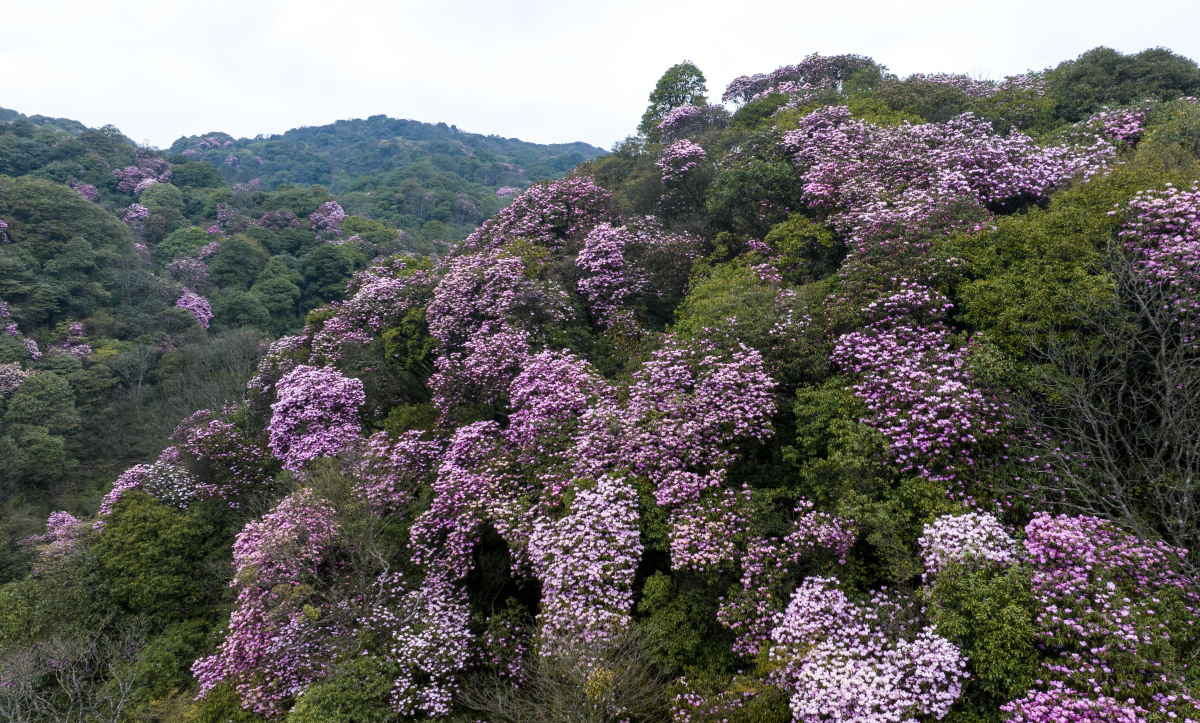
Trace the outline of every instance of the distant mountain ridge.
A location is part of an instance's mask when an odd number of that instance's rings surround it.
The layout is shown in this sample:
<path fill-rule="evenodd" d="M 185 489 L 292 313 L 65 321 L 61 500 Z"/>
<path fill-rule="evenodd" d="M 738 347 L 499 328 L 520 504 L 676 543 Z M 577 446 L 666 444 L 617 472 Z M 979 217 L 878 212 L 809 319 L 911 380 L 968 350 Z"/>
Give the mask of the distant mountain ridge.
<path fill-rule="evenodd" d="M 460 131 L 456 126 L 375 115 L 365 119 L 340 120 L 328 125 L 298 127 L 281 134 L 238 139 L 221 132 L 179 138 L 168 150 L 173 154 L 196 155 L 217 165 L 240 169 L 247 180 L 256 176 L 267 189 L 283 183 L 321 184 L 337 194 L 352 189 L 361 178 L 386 175 L 407 165 L 425 160 L 447 165 L 470 182 L 486 185 L 525 185 L 532 181 L 562 176 L 579 163 L 605 154 L 603 149 L 581 142 L 558 144 L 538 144 L 511 138 Z"/>

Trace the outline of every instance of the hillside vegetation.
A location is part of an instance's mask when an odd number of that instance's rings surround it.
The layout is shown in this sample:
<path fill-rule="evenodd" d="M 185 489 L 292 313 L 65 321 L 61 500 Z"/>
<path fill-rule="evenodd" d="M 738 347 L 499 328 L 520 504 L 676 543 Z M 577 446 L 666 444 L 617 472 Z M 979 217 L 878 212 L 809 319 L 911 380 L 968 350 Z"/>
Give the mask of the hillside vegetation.
<path fill-rule="evenodd" d="M 0 181 L 0 214 L 11 240 L 0 248 L 0 295 L 15 320 L 0 381 L 0 414 L 11 450 L 66 449 L 85 379 L 130 348 L 92 341 L 103 300 L 121 298 L 111 329 L 142 313 L 159 336 L 255 365 L 248 384 L 186 410 L 160 453 L 124 470 L 102 497 L 80 494 L 23 543 L 0 590 L 0 715 L 16 720 L 379 722 L 404 720 L 740 723 L 924 721 L 1045 723 L 1200 721 L 1196 623 L 1200 581 L 1200 67 L 1161 48 L 1127 56 L 1101 47 L 1055 68 L 989 82 L 954 74 L 897 77 L 865 55 L 819 56 L 733 81 L 714 103 L 701 70 L 688 61 L 669 68 L 652 92 L 637 133 L 559 179 L 532 184 L 453 246 L 421 246 L 426 226 L 402 236 L 373 194 L 401 194 L 407 127 L 382 119 L 336 125 L 330 134 L 363 139 L 345 148 L 308 129 L 268 140 L 183 139 L 166 159 L 129 148 L 132 166 L 99 199 L 139 192 L 122 221 L 68 187 L 104 149 Z M 505 145 L 495 138 L 454 144 L 441 128 L 428 153 L 460 160 L 460 176 L 509 183 L 482 170 Z M 261 359 L 233 345 L 249 329 L 276 337 Z M 340 196 L 282 182 L 321 175 Z M 254 153 L 269 171 L 255 188 L 242 175 Z M 26 121 L 28 138 L 64 133 Z M 375 180 L 342 181 L 359 166 Z"/>
<path fill-rule="evenodd" d="M 0 511 L 0 581 L 25 575 L 29 557 L 17 543 L 40 529 L 47 514 L 57 507 L 88 510 L 128 465 L 156 458 L 179 420 L 200 409 L 236 403 L 270 339 L 300 330 L 309 309 L 339 299 L 352 274 L 399 251 L 428 253 L 460 239 L 535 180 L 557 177 L 598 150 L 579 143 L 566 149 L 458 133 L 430 124 L 377 118 L 294 132 L 301 137 L 330 136 L 340 150 L 354 150 L 342 127 L 383 123 L 412 137 L 406 153 L 380 167 L 357 158 L 352 182 L 377 186 L 368 173 L 384 174 L 373 204 L 370 190 L 336 195 L 309 177 L 303 186 L 242 177 L 226 160 L 239 148 L 216 141 L 205 159 L 138 148 L 114 128 L 88 129 L 78 122 L 0 110 Z M 306 162 L 302 144 L 272 140 L 268 167 L 298 167 Z M 489 160 L 467 163 L 441 148 L 460 136 Z M 420 213 L 402 213 L 385 183 L 396 182 L 402 197 L 420 206 Z M 503 170 L 509 160 L 530 166 Z"/>

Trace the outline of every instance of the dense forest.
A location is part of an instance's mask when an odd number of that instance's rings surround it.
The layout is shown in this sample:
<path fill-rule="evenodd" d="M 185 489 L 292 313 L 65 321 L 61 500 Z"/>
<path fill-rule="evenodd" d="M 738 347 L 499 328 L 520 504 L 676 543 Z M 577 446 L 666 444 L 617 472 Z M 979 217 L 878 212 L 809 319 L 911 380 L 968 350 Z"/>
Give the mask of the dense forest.
<path fill-rule="evenodd" d="M 1200 66 L 1163 48 L 1127 55 L 1100 47 L 1056 67 L 993 81 L 952 74 L 896 76 L 870 57 L 810 55 L 773 71 L 738 77 L 713 99 L 701 69 L 685 60 L 662 75 L 635 132 L 604 155 L 584 146 L 544 147 L 378 117 L 246 141 L 217 134 L 181 139 L 166 154 L 133 146 L 113 128 L 89 130 L 64 119 L 0 115 L 0 493 L 6 495 L 0 595 L 0 717 L 15 721 L 378 722 L 403 720 L 709 723 L 1199 721 L 1200 450 Z"/>

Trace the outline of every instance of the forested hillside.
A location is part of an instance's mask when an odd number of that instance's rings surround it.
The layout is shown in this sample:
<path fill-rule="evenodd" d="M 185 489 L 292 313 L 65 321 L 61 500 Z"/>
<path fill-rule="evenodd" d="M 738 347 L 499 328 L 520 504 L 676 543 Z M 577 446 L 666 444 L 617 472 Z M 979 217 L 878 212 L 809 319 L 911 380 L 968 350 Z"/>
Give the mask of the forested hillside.
<path fill-rule="evenodd" d="M 39 529 L 54 508 L 90 509 L 119 473 L 132 463 L 156 458 L 179 419 L 199 409 L 235 404 L 270 339 L 300 330 L 310 309 L 339 299 L 352 274 L 401 250 L 426 254 L 462 238 L 534 180 L 563 176 L 564 149 L 460 134 L 412 121 L 393 121 L 415 138 L 406 156 L 391 158 L 386 168 L 359 161 L 351 180 L 374 188 L 373 172 L 399 184 L 404 199 L 423 204 L 421 214 L 397 215 L 384 182 L 373 204 L 370 190 L 337 195 L 307 177 L 304 186 L 240 178 L 227 161 L 232 150 L 210 152 L 208 160 L 139 148 L 114 128 L 88 129 L 78 122 L 1 110 L 0 120 L 0 445 L 0 581 L 26 574 L 28 558 L 17 543 Z M 490 143 L 502 153 L 472 166 L 435 146 L 459 134 L 481 148 Z M 309 161 L 300 144 L 274 140 L 269 155 L 278 167 L 297 167 Z M 530 170 L 486 176 L 499 157 L 528 162 Z M 571 165 L 599 151 L 580 144 L 565 155 Z M 323 129 L 303 129 L 302 137 L 364 122 L 350 122 Z"/>
<path fill-rule="evenodd" d="M 111 366 L 139 343 L 175 366 L 181 396 L 202 364 L 253 364 L 253 377 L 236 391 L 198 393 L 155 456 L 126 469 L 102 495 L 76 494 L 12 554 L 0 593 L 0 716 L 23 721 L 649 721 L 680 723 L 1200 721 L 1197 620 L 1200 590 L 1200 166 L 1200 66 L 1160 48 L 1128 56 L 1101 47 L 1054 68 L 990 82 L 956 74 L 897 76 L 866 55 L 805 56 L 792 65 L 735 79 L 717 99 L 690 61 L 666 70 L 634 135 L 560 179 L 532 184 L 456 244 L 434 245 L 366 193 L 402 196 L 410 126 L 378 117 L 264 140 L 182 139 L 165 158 L 127 146 L 114 132 L 58 130 L 17 118 L 27 176 L 0 179 L 0 294 L 14 323 L 0 349 L 0 412 L 12 460 L 68 446 L 84 399 L 132 401 L 132 385 Z M 410 160 L 458 159 L 461 177 L 511 183 L 482 169 L 519 146 L 438 133 Z M 236 344 L 247 331 L 275 338 L 261 359 Z M 36 146 L 52 136 L 86 150 L 39 156 Z M 285 185 L 305 172 L 336 190 Z M 270 174 L 244 179 L 256 154 Z M 172 345 L 210 355 L 186 363 Z M 28 476 L 51 468 L 31 457 Z M 112 367 L 109 388 L 91 378 Z"/>

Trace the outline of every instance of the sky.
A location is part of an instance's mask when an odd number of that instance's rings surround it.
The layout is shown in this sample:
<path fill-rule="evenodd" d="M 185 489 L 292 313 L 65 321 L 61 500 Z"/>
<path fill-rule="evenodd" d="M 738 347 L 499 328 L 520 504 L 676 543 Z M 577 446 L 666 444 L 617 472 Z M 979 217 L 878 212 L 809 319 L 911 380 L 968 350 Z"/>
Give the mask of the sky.
<path fill-rule="evenodd" d="M 1128 54 L 1158 45 L 1200 61 L 1200 2 L 1193 0 L 1130 3 L 1105 0 L 1009 0 L 1005 2 L 869 0 L 830 2 L 747 0 L 660 2 L 653 0 L 525 1 L 193 0 L 0 0 L 0 106 L 29 114 L 71 118 L 93 127 L 113 124 L 137 142 L 165 148 L 180 136 L 223 131 L 242 138 L 379 114 L 455 125 L 461 130 L 545 143 L 584 141 L 606 149 L 634 131 L 657 79 L 673 64 L 689 59 L 706 74 L 710 99 L 718 100 L 725 85 L 737 76 L 769 71 L 815 52 L 867 54 L 900 76 L 916 72 L 953 72 L 991 79 L 1048 67 L 1102 44 Z"/>

